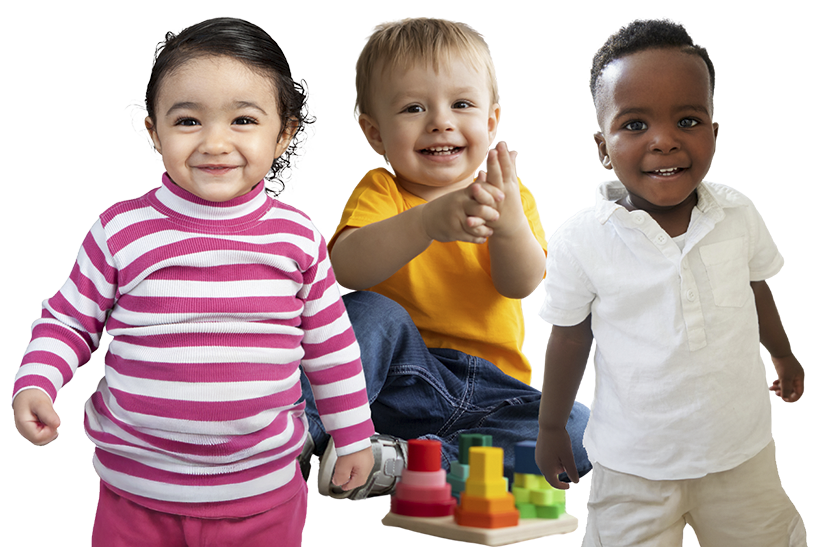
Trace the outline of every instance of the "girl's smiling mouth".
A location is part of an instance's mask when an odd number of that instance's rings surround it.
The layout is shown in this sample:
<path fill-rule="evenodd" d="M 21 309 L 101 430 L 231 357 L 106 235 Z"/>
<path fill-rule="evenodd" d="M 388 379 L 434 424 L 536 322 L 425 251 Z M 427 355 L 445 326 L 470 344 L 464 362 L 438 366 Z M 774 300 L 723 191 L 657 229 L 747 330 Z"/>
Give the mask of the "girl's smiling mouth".
<path fill-rule="evenodd" d="M 196 169 L 209 174 L 216 174 L 214 175 L 224 174 L 236 168 L 232 165 L 201 165 L 196 167 Z"/>

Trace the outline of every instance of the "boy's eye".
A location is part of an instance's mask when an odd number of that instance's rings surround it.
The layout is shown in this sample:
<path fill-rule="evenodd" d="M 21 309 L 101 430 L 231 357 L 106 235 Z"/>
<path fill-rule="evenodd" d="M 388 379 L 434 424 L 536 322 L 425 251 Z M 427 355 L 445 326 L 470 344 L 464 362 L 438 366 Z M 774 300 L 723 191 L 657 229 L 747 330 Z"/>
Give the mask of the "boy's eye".
<path fill-rule="evenodd" d="M 452 108 L 459 109 L 466 109 L 471 107 L 472 105 L 473 104 L 468 101 L 464 100 L 461 100 L 454 103 Z"/>
<path fill-rule="evenodd" d="M 684 118 L 678 122 L 678 126 L 681 128 L 687 128 L 696 126 L 699 122 L 697 120 L 690 118 Z"/>
<path fill-rule="evenodd" d="M 630 131 L 640 131 L 646 129 L 647 127 L 646 123 L 639 121 L 631 121 L 624 125 L 624 128 Z"/>
<path fill-rule="evenodd" d="M 422 107 L 419 105 L 411 105 L 404 108 L 403 112 L 410 113 L 420 113 L 424 111 Z"/>

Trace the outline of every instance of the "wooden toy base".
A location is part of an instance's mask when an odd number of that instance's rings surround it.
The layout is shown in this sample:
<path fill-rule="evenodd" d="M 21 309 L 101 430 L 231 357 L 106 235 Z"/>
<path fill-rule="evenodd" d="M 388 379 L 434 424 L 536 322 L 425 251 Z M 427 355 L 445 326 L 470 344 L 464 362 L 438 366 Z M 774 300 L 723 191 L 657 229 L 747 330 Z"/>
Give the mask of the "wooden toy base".
<path fill-rule="evenodd" d="M 554 534 L 568 533 L 577 529 L 578 519 L 565 513 L 559 519 L 521 519 L 517 526 L 504 528 L 490 529 L 459 526 L 455 522 L 453 517 L 442 517 L 432 518 L 410 517 L 389 513 L 382 521 L 383 525 L 398 527 L 412 531 L 443 538 L 460 541 L 493 546 L 505 545 Z"/>

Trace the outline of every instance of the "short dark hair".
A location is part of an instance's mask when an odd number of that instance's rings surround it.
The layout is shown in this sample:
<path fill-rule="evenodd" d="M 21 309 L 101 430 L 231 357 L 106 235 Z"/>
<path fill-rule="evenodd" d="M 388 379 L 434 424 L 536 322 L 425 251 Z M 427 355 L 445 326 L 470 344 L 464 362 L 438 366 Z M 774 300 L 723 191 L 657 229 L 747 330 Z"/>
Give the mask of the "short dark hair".
<path fill-rule="evenodd" d="M 295 130 L 292 140 L 282 155 L 275 159 L 265 180 L 277 182 L 283 189 L 282 172 L 290 167 L 290 159 L 302 140 L 298 137 L 304 130 L 306 125 L 315 121 L 307 112 L 305 81 L 295 82 L 292 77 L 289 65 L 279 45 L 261 28 L 244 20 L 232 18 L 215 18 L 190 26 L 176 35 L 172 32 L 167 33 L 164 41 L 158 44 L 151 74 L 146 91 L 146 107 L 149 118 L 156 124 L 156 102 L 161 84 L 164 78 L 187 62 L 196 58 L 215 56 L 226 56 L 240 61 L 252 70 L 272 79 L 277 95 L 282 130 L 292 126 Z M 267 188 L 272 194 L 277 195 L 278 191 Z"/>
<path fill-rule="evenodd" d="M 668 20 L 636 20 L 609 37 L 593 58 L 590 81 L 590 90 L 595 101 L 599 81 L 605 67 L 615 60 L 633 53 L 650 49 L 671 48 L 677 48 L 686 53 L 697 55 L 705 61 L 709 74 L 711 97 L 714 93 L 715 81 L 715 74 L 714 67 L 706 49 L 695 44 L 683 26 Z"/>

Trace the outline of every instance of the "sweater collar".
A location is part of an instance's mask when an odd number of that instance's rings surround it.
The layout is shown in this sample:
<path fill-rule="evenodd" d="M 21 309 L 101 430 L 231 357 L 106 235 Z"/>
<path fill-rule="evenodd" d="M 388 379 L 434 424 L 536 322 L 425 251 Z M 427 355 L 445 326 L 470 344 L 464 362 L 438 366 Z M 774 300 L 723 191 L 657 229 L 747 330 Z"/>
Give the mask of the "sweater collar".
<path fill-rule="evenodd" d="M 261 181 L 249 192 L 225 202 L 214 202 L 205 200 L 176 185 L 165 172 L 162 179 L 162 186 L 154 192 L 153 200 L 158 208 L 168 215 L 185 221 L 197 223 L 221 222 L 231 224 L 241 224 L 258 219 L 269 209 L 270 201 L 265 192 L 265 182 Z"/>

